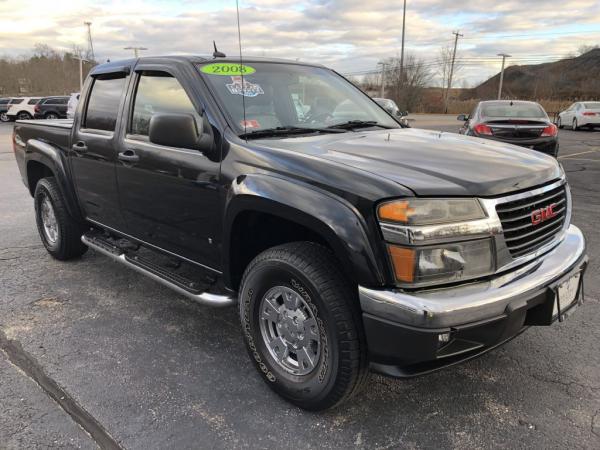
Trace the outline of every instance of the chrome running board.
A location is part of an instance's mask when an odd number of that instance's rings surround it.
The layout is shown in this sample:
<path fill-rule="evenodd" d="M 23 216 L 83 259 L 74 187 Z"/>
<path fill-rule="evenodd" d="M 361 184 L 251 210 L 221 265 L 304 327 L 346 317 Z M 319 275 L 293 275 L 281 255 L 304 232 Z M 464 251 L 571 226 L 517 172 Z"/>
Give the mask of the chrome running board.
<path fill-rule="evenodd" d="M 234 296 L 214 294 L 207 292 L 197 293 L 199 292 L 192 292 L 173 282 L 142 266 L 135 263 L 133 258 L 128 258 L 126 254 L 117 247 L 96 237 L 83 235 L 80 239 L 85 245 L 142 274 L 185 296 L 190 299 L 201 304 L 217 307 L 223 307 L 235 304 L 237 300 Z"/>

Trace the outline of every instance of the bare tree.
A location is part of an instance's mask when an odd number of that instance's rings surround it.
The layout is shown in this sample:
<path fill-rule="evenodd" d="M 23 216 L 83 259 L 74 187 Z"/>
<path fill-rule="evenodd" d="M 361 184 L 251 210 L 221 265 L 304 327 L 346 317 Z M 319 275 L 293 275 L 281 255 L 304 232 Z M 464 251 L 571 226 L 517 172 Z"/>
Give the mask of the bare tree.
<path fill-rule="evenodd" d="M 44 44 L 36 44 L 30 56 L 24 56 L 20 58 L 6 59 L 0 59 L 0 72 L 2 76 L 0 82 L 0 90 L 3 95 L 58 95 L 67 94 L 79 90 L 79 69 L 78 62 L 72 58 L 73 54 L 80 55 L 80 50 L 76 46 L 72 52 L 60 52 Z M 93 64 L 84 64 L 84 77 L 88 73 Z"/>
<path fill-rule="evenodd" d="M 396 57 L 389 58 L 384 61 L 385 65 L 384 81 L 386 93 L 386 97 L 393 98 L 401 110 L 415 111 L 421 107 L 424 88 L 428 85 L 432 78 L 431 72 L 422 60 L 417 59 L 413 54 L 405 56 L 402 74 L 400 68 L 400 59 Z"/>

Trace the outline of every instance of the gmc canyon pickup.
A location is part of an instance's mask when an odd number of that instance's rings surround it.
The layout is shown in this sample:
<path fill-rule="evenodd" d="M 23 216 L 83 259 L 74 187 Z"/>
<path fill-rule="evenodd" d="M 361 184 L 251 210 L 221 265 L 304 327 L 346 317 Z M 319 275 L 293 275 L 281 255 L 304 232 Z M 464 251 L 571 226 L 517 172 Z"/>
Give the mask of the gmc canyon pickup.
<path fill-rule="evenodd" d="M 201 303 L 216 306 L 238 305 L 242 332 L 247 350 L 261 377 L 278 393 L 300 407 L 316 410 L 332 407 L 351 397 L 364 383 L 368 369 L 396 377 L 419 375 L 481 355 L 517 336 L 529 326 L 549 325 L 569 314 L 583 300 L 582 283 L 587 261 L 584 236 L 571 222 L 571 197 L 565 174 L 555 159 L 531 150 L 493 141 L 439 132 L 404 128 L 380 106 L 337 73 L 322 66 L 282 60 L 172 56 L 142 58 L 97 65 L 88 76 L 73 120 L 17 121 L 13 136 L 15 156 L 24 182 L 33 198 L 40 237 L 49 254 L 61 261 L 81 256 L 89 247 Z"/>

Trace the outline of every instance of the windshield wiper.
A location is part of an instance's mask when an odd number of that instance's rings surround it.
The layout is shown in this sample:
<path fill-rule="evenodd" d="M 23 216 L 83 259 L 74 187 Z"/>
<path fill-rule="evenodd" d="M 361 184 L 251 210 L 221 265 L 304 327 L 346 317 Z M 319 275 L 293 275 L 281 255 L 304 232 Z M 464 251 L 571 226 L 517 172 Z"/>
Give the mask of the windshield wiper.
<path fill-rule="evenodd" d="M 372 127 L 375 126 L 387 129 L 392 129 L 393 127 L 381 124 L 376 121 L 352 120 L 327 127 L 329 129 L 339 129 L 348 130 L 358 128 Z"/>
<path fill-rule="evenodd" d="M 277 136 L 284 136 L 298 134 L 302 134 L 319 132 L 326 133 L 341 133 L 346 132 L 342 129 L 322 128 L 300 127 L 290 126 L 282 126 L 252 131 L 238 135 L 243 138 L 255 138 Z"/>

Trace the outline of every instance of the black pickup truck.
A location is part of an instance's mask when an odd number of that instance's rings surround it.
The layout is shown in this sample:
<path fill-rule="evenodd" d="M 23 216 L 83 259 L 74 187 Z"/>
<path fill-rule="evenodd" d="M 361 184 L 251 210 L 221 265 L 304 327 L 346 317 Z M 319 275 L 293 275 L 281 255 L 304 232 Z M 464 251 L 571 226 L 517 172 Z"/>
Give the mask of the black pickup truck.
<path fill-rule="evenodd" d="M 98 65 L 88 75 L 74 120 L 17 121 L 13 137 L 15 156 L 24 182 L 33 197 L 40 237 L 49 253 L 60 261 L 82 256 L 89 247 L 201 303 L 216 306 L 238 305 L 242 332 L 250 356 L 260 374 L 277 393 L 303 408 L 316 410 L 335 406 L 358 391 L 370 369 L 395 377 L 415 376 L 470 359 L 502 344 L 534 325 L 548 325 L 567 316 L 582 300 L 582 277 L 587 264 L 584 236 L 571 222 L 571 196 L 564 172 L 555 159 L 534 151 L 498 142 L 440 132 L 404 128 L 380 106 L 337 73 L 322 66 L 290 61 L 254 58 L 244 59 L 176 56 L 142 58 Z"/>

